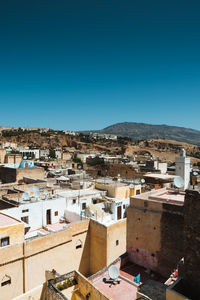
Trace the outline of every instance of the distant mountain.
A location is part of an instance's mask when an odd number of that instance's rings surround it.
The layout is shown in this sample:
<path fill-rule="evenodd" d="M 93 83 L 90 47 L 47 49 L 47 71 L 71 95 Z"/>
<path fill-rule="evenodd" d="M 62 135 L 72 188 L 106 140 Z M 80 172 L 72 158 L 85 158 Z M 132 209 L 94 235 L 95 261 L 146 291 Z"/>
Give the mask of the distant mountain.
<path fill-rule="evenodd" d="M 124 122 L 122 123 L 118 123 L 105 128 L 95 132 L 103 133 L 119 135 L 124 136 L 128 136 L 134 140 L 151 139 L 159 137 L 162 138 L 184 142 L 192 144 L 200 145 L 200 131 L 188 128 L 174 126 L 162 125 L 154 125 L 142 123 L 128 122 Z"/>

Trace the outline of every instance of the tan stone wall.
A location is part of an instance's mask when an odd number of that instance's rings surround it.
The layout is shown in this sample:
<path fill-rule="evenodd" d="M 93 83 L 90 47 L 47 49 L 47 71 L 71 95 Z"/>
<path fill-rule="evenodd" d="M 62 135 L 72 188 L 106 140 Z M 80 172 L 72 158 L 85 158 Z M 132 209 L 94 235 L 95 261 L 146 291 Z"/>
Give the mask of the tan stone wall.
<path fill-rule="evenodd" d="M 100 291 L 88 280 L 79 273 L 78 276 L 78 283 L 77 287 L 79 288 L 80 295 L 79 293 L 75 293 L 71 300 L 79 300 L 86 299 L 86 296 L 89 292 L 90 294 L 89 300 L 109 300 L 109 298 L 107 297 Z M 81 297 L 82 294 L 84 298 Z"/>
<path fill-rule="evenodd" d="M 0 248 L 0 279 L 1 283 L 9 279 L 10 277 L 11 281 L 11 284 L 6 284 L 8 285 L 3 286 L 2 287 L 0 283 L 0 300 L 10 300 L 19 295 L 23 293 L 23 244 L 17 244 L 9 246 Z"/>
<path fill-rule="evenodd" d="M 41 297 L 42 292 L 43 288 L 43 285 L 41 285 L 31 290 L 26 293 L 16 297 L 17 298 L 13 298 L 13 300 L 42 300 Z"/>
<path fill-rule="evenodd" d="M 98 189 L 102 190 L 106 190 L 108 192 L 108 196 L 116 198 L 121 199 L 129 198 L 130 196 L 130 190 L 129 186 L 118 186 L 113 184 L 113 185 L 104 184 L 100 183 L 96 183 L 95 186 Z"/>
<path fill-rule="evenodd" d="M 110 264 L 120 256 L 126 252 L 126 224 L 127 220 L 125 219 L 123 219 L 114 224 L 107 227 L 107 261 L 106 266 L 110 265 Z M 118 240 L 118 246 L 116 243 Z"/>
<path fill-rule="evenodd" d="M 107 227 L 99 223 L 92 220 L 90 222 L 90 258 L 91 256 L 90 263 L 90 271 L 92 275 L 97 272 L 106 266 L 110 264 L 121 255 L 126 252 L 126 219 L 125 219 Z M 118 239 L 118 245 L 115 244 Z"/>
<path fill-rule="evenodd" d="M 85 221 L 74 224 L 68 229 L 48 235 L 43 237 L 30 240 L 24 243 L 17 244 L 0 248 L 0 281 L 6 274 L 11 277 L 11 283 L 2 288 L 0 284 L 0 300 L 9 300 L 42 284 L 46 281 L 45 275 L 45 271 L 54 269 L 61 274 L 71 271 L 73 269 L 79 270 L 85 274 L 89 274 L 90 261 L 89 250 L 90 243 L 89 245 L 88 231 L 89 221 Z M 82 248 L 76 249 L 76 245 L 82 242 Z M 24 277 L 24 284 L 23 281 L 23 275 Z"/>
<path fill-rule="evenodd" d="M 154 270 L 156 268 L 158 263 L 156 254 L 160 250 L 161 246 L 161 236 L 160 231 L 161 213 L 158 212 L 162 210 L 162 204 L 157 202 L 148 201 L 148 210 L 145 211 L 146 206 L 145 205 L 146 202 L 143 200 L 135 198 L 131 198 L 131 206 L 127 210 L 127 250 L 129 254 L 130 259 L 134 262 L 144 266 L 145 267 L 150 267 Z M 157 213 L 153 213 L 152 211 L 157 211 Z"/>
<path fill-rule="evenodd" d="M 19 223 L 17 224 L 10 225 L 8 226 L 0 227 L 0 239 L 4 237 L 9 237 L 10 245 L 21 243 L 24 241 L 24 223 Z"/>
<path fill-rule="evenodd" d="M 21 154 L 6 154 L 5 159 L 5 163 L 12 164 L 17 164 L 21 162 L 22 158 Z"/>
<path fill-rule="evenodd" d="M 70 228 L 65 230 L 48 235 L 40 238 L 36 238 L 25 242 L 6 247 L 0 248 L 0 275 L 2 279 L 5 274 L 11 277 L 11 284 L 5 287 L 3 291 L 0 285 L 0 294 L 8 298 L 0 298 L 0 300 L 8 299 L 9 300 L 19 295 L 35 288 L 43 284 L 46 280 L 45 275 L 45 271 L 55 269 L 60 275 L 74 270 L 79 270 L 82 274 L 87 275 L 95 273 L 109 264 L 119 256 L 125 252 L 126 248 L 126 220 L 122 220 L 108 227 L 91 220 L 84 221 L 71 224 Z M 116 247 L 116 240 L 119 240 L 119 245 Z M 107 299 L 99 297 L 90 299 Z M 82 248 L 75 248 L 81 244 Z"/>
<path fill-rule="evenodd" d="M 107 244 L 107 237 L 106 239 L 107 232 L 107 228 L 103 225 L 92 220 L 91 219 L 89 228 L 90 230 L 90 255 L 91 259 L 90 260 L 90 270 L 91 274 L 93 274 L 97 272 L 103 268 L 107 265 L 107 260 L 106 256 L 107 250 L 106 252 Z"/>
<path fill-rule="evenodd" d="M 2 163 L 2 165 L 5 161 L 6 150 L 4 149 L 0 149 L 0 163 Z"/>
<path fill-rule="evenodd" d="M 16 181 L 18 182 L 19 180 L 23 180 L 23 177 L 34 179 L 41 180 L 45 179 L 44 178 L 44 169 L 42 168 L 20 168 L 22 169 L 18 168 L 20 169 L 16 169 Z"/>
<path fill-rule="evenodd" d="M 73 224 L 71 228 L 57 233 L 40 238 L 35 239 L 31 241 L 25 243 L 25 263 L 26 291 L 31 289 L 38 285 L 42 284 L 45 280 L 45 270 L 50 270 L 55 269 L 59 274 L 63 274 L 71 271 L 72 269 L 79 270 L 85 274 L 89 274 L 89 254 L 88 256 L 89 242 L 87 235 L 89 221 L 86 221 Z M 82 248 L 76 249 L 77 242 L 82 242 Z"/>

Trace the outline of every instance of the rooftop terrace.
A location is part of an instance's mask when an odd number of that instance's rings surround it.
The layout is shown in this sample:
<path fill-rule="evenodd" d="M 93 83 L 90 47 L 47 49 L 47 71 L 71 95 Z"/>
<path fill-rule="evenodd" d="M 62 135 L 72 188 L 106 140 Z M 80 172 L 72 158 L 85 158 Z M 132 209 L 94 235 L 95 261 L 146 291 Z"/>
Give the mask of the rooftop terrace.
<path fill-rule="evenodd" d="M 12 217 L 2 213 L 0 213 L 0 227 L 2 227 L 12 225 L 21 223 L 22 222 Z"/>

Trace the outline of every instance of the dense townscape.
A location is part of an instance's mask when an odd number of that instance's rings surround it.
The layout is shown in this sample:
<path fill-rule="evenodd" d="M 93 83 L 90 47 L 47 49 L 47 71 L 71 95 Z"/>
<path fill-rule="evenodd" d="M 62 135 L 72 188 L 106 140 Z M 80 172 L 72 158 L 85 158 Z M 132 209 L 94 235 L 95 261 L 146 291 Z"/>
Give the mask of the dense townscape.
<path fill-rule="evenodd" d="M 167 300 L 182 299 L 199 299 L 200 289 L 200 273 L 199 269 L 200 257 L 200 225 L 199 221 L 200 205 L 200 171 L 199 146 L 159 138 L 152 140 L 133 141 L 129 138 L 110 134 L 94 133 L 80 133 L 47 129 L 3 128 L 2 126 L 0 140 L 0 272 L 1 279 L 0 299 L 31 300 L 57 300 L 66 299 L 70 300 L 143 299 Z"/>

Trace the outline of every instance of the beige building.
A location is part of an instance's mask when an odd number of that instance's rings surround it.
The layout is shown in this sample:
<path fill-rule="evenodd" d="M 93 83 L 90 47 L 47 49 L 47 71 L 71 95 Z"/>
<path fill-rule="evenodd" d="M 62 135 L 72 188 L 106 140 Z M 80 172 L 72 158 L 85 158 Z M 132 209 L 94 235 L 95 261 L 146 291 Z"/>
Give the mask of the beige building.
<path fill-rule="evenodd" d="M 39 237 L 23 241 L 20 233 L 17 234 L 18 238 L 15 244 L 10 245 L 0 248 L 0 276 L 1 280 L 8 281 L 8 283 L 0 287 L 0 300 L 9 300 L 33 289 L 37 295 L 41 294 L 43 285 L 46 281 L 46 276 L 45 271 L 55 269 L 59 274 L 63 274 L 72 270 L 77 270 L 84 275 L 89 275 L 99 270 L 103 267 L 108 266 L 112 261 L 125 252 L 126 248 L 125 238 L 126 236 L 126 219 L 107 227 L 89 220 L 84 220 L 76 223 L 72 223 L 65 229 Z M 28 297 L 19 299 L 30 299 Z M 21 227 L 19 226 L 19 230 L 21 233 Z"/>

